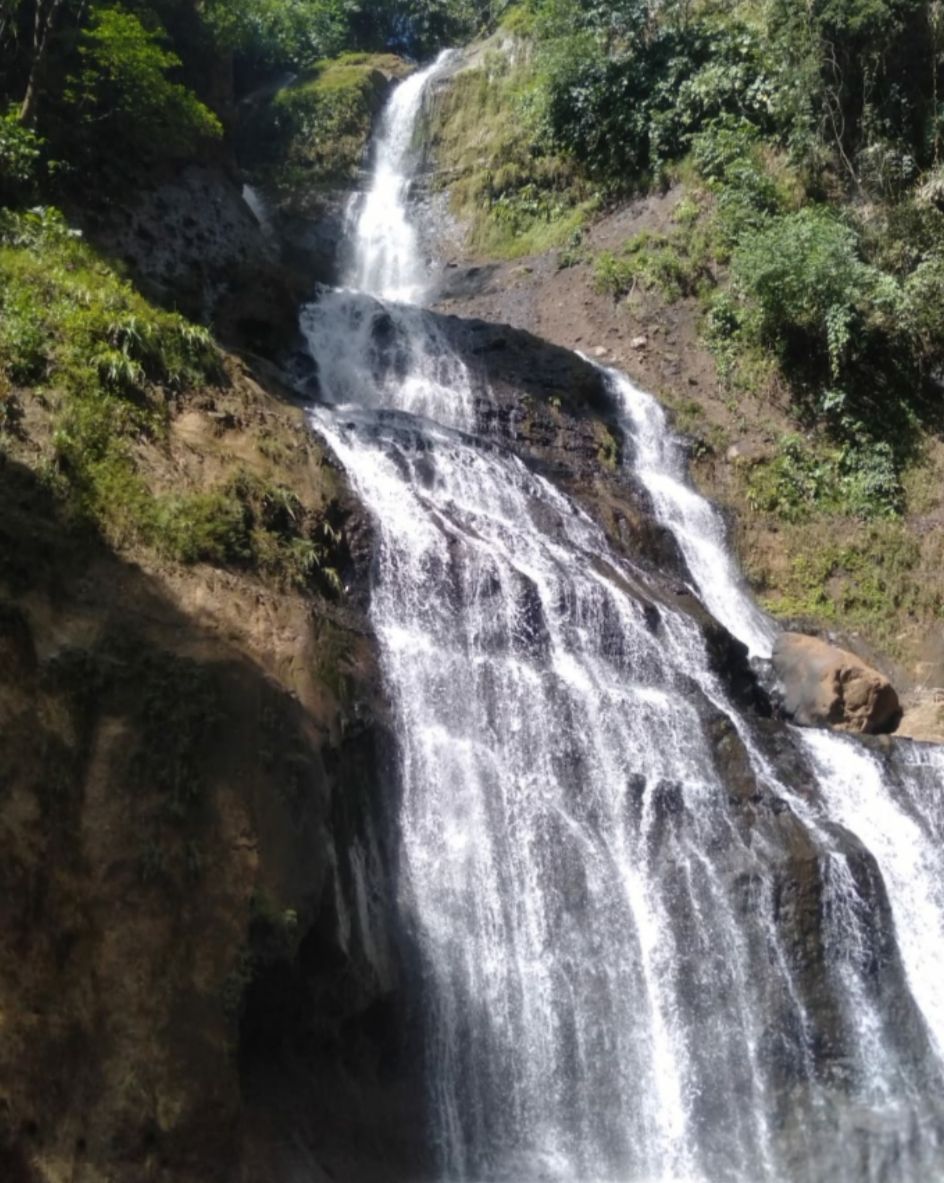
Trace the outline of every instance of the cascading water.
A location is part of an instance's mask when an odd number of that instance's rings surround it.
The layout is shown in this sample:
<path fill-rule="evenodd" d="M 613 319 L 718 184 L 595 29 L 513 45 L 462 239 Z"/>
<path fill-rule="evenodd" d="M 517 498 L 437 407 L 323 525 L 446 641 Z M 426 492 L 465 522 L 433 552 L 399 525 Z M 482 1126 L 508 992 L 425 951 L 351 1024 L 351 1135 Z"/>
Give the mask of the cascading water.
<path fill-rule="evenodd" d="M 354 261 L 349 279 L 350 286 L 358 291 L 370 293 L 384 300 L 408 302 L 421 299 L 425 292 L 427 276 L 421 261 L 418 236 L 409 215 L 408 199 L 411 180 L 410 159 L 413 152 L 418 110 L 430 83 L 448 64 L 452 54 L 446 50 L 432 66 L 411 76 L 396 89 L 384 115 L 377 143 L 371 186 L 361 201 L 353 203 L 352 212 L 356 218 Z"/>
<path fill-rule="evenodd" d="M 650 493 L 657 516 L 672 532 L 680 546 L 696 588 L 708 609 L 734 635 L 745 642 L 753 655 L 769 658 L 775 631 L 771 623 L 758 609 L 744 586 L 733 557 L 726 546 L 724 525 L 717 511 L 691 488 L 686 479 L 681 448 L 668 429 L 665 414 L 655 399 L 639 390 L 622 374 L 612 370 L 610 377 L 616 397 L 623 407 L 637 451 L 635 470 Z"/>
<path fill-rule="evenodd" d="M 322 292 L 303 317 L 325 400 L 311 414 L 376 523 L 378 548 L 371 611 L 397 722 L 401 785 L 399 915 L 419 951 L 431 1130 L 445 1180 L 593 1183 L 924 1183 L 944 1176 L 941 1109 L 944 990 L 934 970 L 944 966 L 944 759 L 908 746 L 885 758 L 828 734 L 786 736 L 803 784 L 777 774 L 766 734 L 727 700 L 694 620 L 659 598 L 646 573 L 616 553 L 586 512 L 502 445 L 477 433 L 476 404 L 467 367 L 417 301 L 425 280 L 408 206 L 415 126 L 423 99 L 448 57 L 398 87 L 382 123 L 371 189 L 351 210 L 353 258 L 345 289 Z M 608 378 L 635 446 L 634 473 L 678 543 L 694 587 L 712 613 L 759 656 L 769 654 L 774 629 L 740 584 L 717 514 L 685 483 L 681 460 L 656 403 L 615 373 Z M 736 786 L 718 756 L 720 735 L 739 769 Z"/>

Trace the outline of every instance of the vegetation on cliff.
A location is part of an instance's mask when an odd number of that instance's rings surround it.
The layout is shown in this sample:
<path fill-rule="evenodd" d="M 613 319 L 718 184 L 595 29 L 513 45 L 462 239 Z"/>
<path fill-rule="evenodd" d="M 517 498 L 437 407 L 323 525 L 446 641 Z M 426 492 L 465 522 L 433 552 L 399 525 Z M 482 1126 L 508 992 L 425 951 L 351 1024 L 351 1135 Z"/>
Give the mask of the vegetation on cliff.
<path fill-rule="evenodd" d="M 143 492 L 134 477 L 134 440 L 160 437 L 170 393 L 207 377 L 213 346 L 188 324 L 145 304 L 114 265 L 101 260 L 51 213 L 34 216 L 46 229 L 26 241 L 29 207 L 62 205 L 72 219 L 158 181 L 195 157 L 229 160 L 234 145 L 256 174 L 287 194 L 350 183 L 389 79 L 408 68 L 403 61 L 481 31 L 491 35 L 468 58 L 432 112 L 428 135 L 452 203 L 478 256 L 514 258 L 557 247 L 563 267 L 585 259 L 584 232 L 599 214 L 638 194 L 684 185 L 672 228 L 635 236 L 591 259 L 595 287 L 631 304 L 643 291 L 693 305 L 731 406 L 787 393 L 791 424 L 772 452 L 739 466 L 738 507 L 783 529 L 792 578 L 752 566 L 759 587 L 778 610 L 804 610 L 820 596 L 789 540 L 841 521 L 857 554 L 873 521 L 900 522 L 916 509 L 930 441 L 938 427 L 944 340 L 944 219 L 940 85 L 944 32 L 936 5 L 925 0 L 819 0 L 801 13 L 783 0 L 662 4 L 657 10 L 636 0 L 524 0 L 516 4 L 482 0 L 277 0 L 76 4 L 69 0 L 9 0 L 0 11 L 0 204 L 16 213 L 4 223 L 3 422 L 12 427 L 26 387 L 54 387 L 57 480 L 71 480 L 78 504 L 101 524 L 182 556 L 254 554 L 238 523 L 259 516 L 242 486 L 215 491 L 201 508 Z M 853 574 L 835 562 L 829 569 L 842 581 Z"/>
<path fill-rule="evenodd" d="M 824 517 L 857 522 L 854 538 L 819 533 L 767 587 L 782 612 L 875 625 L 893 613 L 939 614 L 937 553 L 904 522 L 923 494 L 917 465 L 933 424 L 943 311 L 937 129 L 938 23 L 919 45 L 915 25 L 932 9 L 862 0 L 816 6 L 799 28 L 787 6 L 634 5 L 542 0 L 0 0 L 0 1176 L 229 1180 L 240 1172 L 240 1128 L 276 1058 L 322 1065 L 302 1088 L 287 1073 L 286 1107 L 307 1108 L 338 1139 L 387 1157 L 367 1115 L 373 1097 L 350 1102 L 358 1075 L 369 1082 L 386 1072 L 391 983 L 380 980 L 350 940 L 362 860 L 378 856 L 364 822 L 365 802 L 382 769 L 383 705 L 357 597 L 346 595 L 362 525 L 334 466 L 248 335 L 254 307 L 230 318 L 240 362 L 216 340 L 214 315 L 178 285 L 143 285 L 122 251 L 96 240 L 102 212 L 129 219 L 140 192 L 160 187 L 199 161 L 234 188 L 237 150 L 283 189 L 351 182 L 389 78 L 420 56 L 481 30 L 493 35 L 473 66 L 458 75 L 429 128 L 457 209 L 473 226 L 476 251 L 513 257 L 559 245 L 562 266 L 584 257 L 583 228 L 625 196 L 679 181 L 689 193 L 669 231 L 635 239 L 593 260 L 596 285 L 622 301 L 641 288 L 700 304 L 706 336 L 733 401 L 779 381 L 790 392 L 797 429 L 744 471 L 752 507 L 802 536 Z M 476 351 L 497 372 L 511 357 L 519 393 L 507 397 L 520 446 L 547 466 L 571 443 L 572 479 L 611 535 L 658 558 L 663 540 L 638 505 L 627 506 L 615 425 L 584 415 L 592 369 L 502 330 L 455 330 L 480 336 Z M 393 1106 L 392 1140 L 416 1134 L 418 1116 Z M 162 248 L 160 223 L 136 226 L 148 250 Z M 262 263 L 241 276 L 244 288 L 262 285 Z"/>
<path fill-rule="evenodd" d="M 699 292 L 706 302 L 706 329 L 736 382 L 739 356 L 763 352 L 775 361 L 795 392 L 798 414 L 819 420 L 875 478 L 869 504 L 877 514 L 896 510 L 896 473 L 910 452 L 908 427 L 934 413 L 933 377 L 944 356 L 944 214 L 937 204 L 942 112 L 937 104 L 941 59 L 934 6 L 914 0 L 850 0 L 813 6 L 802 19 L 780 1 L 662 5 L 656 12 L 635 0 L 596 6 L 571 0 L 531 0 L 504 18 L 519 46 L 503 55 L 503 69 L 486 57 L 460 81 L 438 135 L 446 171 L 475 172 L 474 198 L 493 226 L 516 221 L 526 241 L 534 222 L 572 228 L 567 211 L 584 207 L 590 193 L 602 202 L 683 176 L 690 184 L 687 223 L 675 237 L 658 243 L 630 242 L 624 256 L 600 259 L 597 274 L 619 296 L 640 280 L 660 285 L 668 297 Z M 495 106 L 503 111 L 475 140 L 469 129 Z M 462 158 L 479 149 L 474 171 Z M 476 224 L 473 242 L 489 242 Z"/>
<path fill-rule="evenodd" d="M 557 246 L 559 267 L 589 269 L 592 285 L 627 308 L 629 324 L 643 307 L 679 305 L 714 356 L 720 415 L 751 429 L 776 418 L 780 438 L 734 463 L 735 482 L 713 480 L 738 432 L 719 444 L 693 390 L 662 390 L 697 440 L 696 460 L 710 492 L 731 502 L 746 523 L 744 560 L 769 606 L 780 613 L 859 627 L 901 655 L 900 636 L 940 618 L 943 591 L 934 575 L 933 532 L 909 524 L 927 521 L 927 487 L 936 483 L 944 340 L 944 202 L 941 197 L 942 27 L 937 5 L 922 0 L 832 0 L 801 6 L 770 0 L 649 5 L 632 0 L 598 4 L 569 0 L 526 0 L 503 13 L 492 37 L 469 54 L 432 122 L 430 140 L 475 258 L 509 259 Z M 614 210 L 672 191 L 671 221 L 593 253 L 589 228 Z M 878 554 L 867 591 L 861 577 L 861 555 Z M 896 583 L 896 571 L 921 588 L 920 605 Z"/>
<path fill-rule="evenodd" d="M 227 383 L 222 357 L 209 331 L 144 297 L 122 263 L 95 249 L 97 227 L 127 220 L 139 193 L 157 188 L 193 162 L 218 161 L 221 170 L 233 169 L 237 102 L 249 89 L 269 86 L 287 69 L 302 71 L 293 85 L 278 92 L 266 127 L 243 118 L 242 135 L 284 180 L 323 173 L 343 182 L 356 168 L 383 93 L 376 88 L 380 70 L 403 72 L 402 59 L 377 52 L 390 47 L 421 52 L 449 33 L 472 28 L 482 17 L 474 5 L 408 0 L 366 5 L 344 0 L 211 0 L 199 6 L 185 0 L 79 3 L 68 0 L 7 0 L 0 8 L 0 445 L 11 454 L 25 453 L 18 441 L 32 439 L 42 476 L 72 508 L 118 544 L 147 545 L 171 560 L 256 566 L 291 582 L 336 581 L 326 524 L 309 519 L 288 491 L 241 472 L 196 493 L 156 487 L 141 459 L 142 450 L 165 448 L 171 421 L 194 391 Z M 181 284 L 160 289 L 163 301 L 199 314 L 204 303 Z M 242 267 L 240 284 L 255 283 Z M 239 322 L 253 326 L 253 308 Z"/>
<path fill-rule="evenodd" d="M 403 77 L 411 68 L 403 58 L 390 54 L 348 52 L 313 64 L 290 83 L 251 107 L 241 122 L 238 135 L 240 163 L 270 193 L 293 205 L 305 208 L 316 201 L 321 188 L 336 189 L 353 183 L 362 165 L 371 130 L 386 98 L 392 80 Z"/>
<path fill-rule="evenodd" d="M 28 461 L 78 518 L 88 522 L 118 545 L 145 544 L 171 560 L 255 567 L 293 584 L 335 586 L 339 583 L 330 557 L 336 541 L 330 525 L 303 508 L 296 495 L 281 484 L 238 467 L 213 486 L 191 491 L 160 487 L 146 458 L 149 450 L 167 450 L 172 422 L 187 398 L 203 388 L 229 385 L 224 363 L 207 330 L 148 304 L 127 281 L 122 280 L 53 212 L 6 213 L 0 222 L 0 444 L 9 456 Z"/>

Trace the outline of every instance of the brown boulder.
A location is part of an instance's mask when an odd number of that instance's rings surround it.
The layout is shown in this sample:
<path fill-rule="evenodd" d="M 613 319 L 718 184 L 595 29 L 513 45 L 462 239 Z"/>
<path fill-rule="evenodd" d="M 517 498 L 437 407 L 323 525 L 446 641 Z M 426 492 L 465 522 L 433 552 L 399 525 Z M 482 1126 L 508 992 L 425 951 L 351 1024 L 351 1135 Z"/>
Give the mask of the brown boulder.
<path fill-rule="evenodd" d="M 893 731 L 902 715 L 897 693 L 886 677 L 853 654 L 813 637 L 796 633 L 783 633 L 777 638 L 773 653 L 773 666 L 782 684 L 785 711 L 797 723 L 804 726 L 828 726 L 838 730 L 868 734 Z"/>

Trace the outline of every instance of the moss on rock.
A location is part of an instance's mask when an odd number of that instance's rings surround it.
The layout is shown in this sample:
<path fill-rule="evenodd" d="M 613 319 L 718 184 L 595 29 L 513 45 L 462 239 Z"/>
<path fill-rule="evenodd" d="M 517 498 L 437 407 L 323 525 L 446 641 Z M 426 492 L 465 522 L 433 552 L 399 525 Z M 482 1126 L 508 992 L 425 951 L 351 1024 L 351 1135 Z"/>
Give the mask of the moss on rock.
<path fill-rule="evenodd" d="M 312 189 L 339 187 L 353 182 L 361 165 L 375 119 L 382 108 L 392 82 L 409 74 L 413 67 L 403 59 L 391 54 L 348 53 L 315 65 L 250 112 L 240 131 L 241 158 L 248 169 L 292 207 L 305 206 Z"/>
<path fill-rule="evenodd" d="M 465 246 L 473 255 L 510 260 L 574 242 L 594 205 L 594 195 L 571 162 L 539 145 L 533 105 L 536 73 L 526 42 L 508 41 L 506 34 L 499 34 L 476 50 L 474 56 L 449 79 L 431 112 L 426 130 L 431 157 L 438 171 L 438 185 L 449 190 L 450 207 L 466 237 Z"/>

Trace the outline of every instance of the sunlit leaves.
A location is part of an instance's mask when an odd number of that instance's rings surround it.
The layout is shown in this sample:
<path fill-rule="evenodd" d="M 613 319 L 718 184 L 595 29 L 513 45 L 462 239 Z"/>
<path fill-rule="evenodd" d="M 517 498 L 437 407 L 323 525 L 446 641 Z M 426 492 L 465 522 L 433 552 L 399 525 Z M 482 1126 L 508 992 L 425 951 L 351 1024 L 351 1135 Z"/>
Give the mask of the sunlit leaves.
<path fill-rule="evenodd" d="M 139 16 L 120 7 L 97 6 L 93 10 L 90 26 L 85 30 L 79 47 L 80 67 L 69 81 L 67 96 L 75 106 L 84 127 L 115 138 L 139 156 L 185 154 L 201 141 L 220 137 L 222 130 L 218 117 L 190 90 L 172 77 L 182 62 L 168 46 L 165 32 L 156 24 L 147 27 Z"/>

